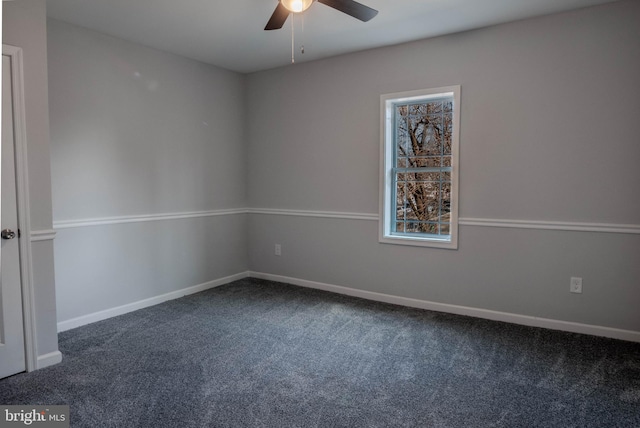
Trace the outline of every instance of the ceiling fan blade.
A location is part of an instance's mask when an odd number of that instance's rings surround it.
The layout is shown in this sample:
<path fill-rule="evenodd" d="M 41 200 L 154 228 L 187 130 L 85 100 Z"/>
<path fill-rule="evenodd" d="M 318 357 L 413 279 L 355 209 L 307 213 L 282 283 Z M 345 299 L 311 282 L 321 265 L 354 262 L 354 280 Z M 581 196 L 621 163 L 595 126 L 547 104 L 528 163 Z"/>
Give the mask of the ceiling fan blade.
<path fill-rule="evenodd" d="M 377 15 L 378 11 L 353 0 L 318 0 L 318 2 L 326 5 L 351 16 L 365 22 L 369 21 Z"/>
<path fill-rule="evenodd" d="M 288 10 L 279 2 L 276 8 L 268 22 L 264 30 L 274 30 L 282 28 L 288 17 L 291 12 Z"/>

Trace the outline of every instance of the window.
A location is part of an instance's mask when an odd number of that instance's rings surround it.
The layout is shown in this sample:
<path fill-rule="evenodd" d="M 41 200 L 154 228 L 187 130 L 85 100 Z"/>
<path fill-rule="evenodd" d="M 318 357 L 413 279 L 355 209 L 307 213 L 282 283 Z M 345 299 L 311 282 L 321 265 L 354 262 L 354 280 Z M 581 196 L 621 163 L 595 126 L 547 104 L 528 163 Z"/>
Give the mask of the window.
<path fill-rule="evenodd" d="M 380 242 L 457 249 L 458 140 L 459 136 L 460 86 L 448 87 L 384 95 L 381 96 L 382 131 L 380 226 Z"/>

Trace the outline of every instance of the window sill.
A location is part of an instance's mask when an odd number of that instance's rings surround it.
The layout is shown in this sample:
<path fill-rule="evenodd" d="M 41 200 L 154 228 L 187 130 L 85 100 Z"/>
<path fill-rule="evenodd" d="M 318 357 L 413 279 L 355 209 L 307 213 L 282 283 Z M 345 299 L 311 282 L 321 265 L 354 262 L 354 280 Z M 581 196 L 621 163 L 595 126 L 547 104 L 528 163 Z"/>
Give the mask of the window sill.
<path fill-rule="evenodd" d="M 457 250 L 457 241 L 452 238 L 450 239 L 426 237 L 418 237 L 398 235 L 384 235 L 379 238 L 379 243 L 388 244 L 412 246 L 426 247 L 446 249 Z"/>

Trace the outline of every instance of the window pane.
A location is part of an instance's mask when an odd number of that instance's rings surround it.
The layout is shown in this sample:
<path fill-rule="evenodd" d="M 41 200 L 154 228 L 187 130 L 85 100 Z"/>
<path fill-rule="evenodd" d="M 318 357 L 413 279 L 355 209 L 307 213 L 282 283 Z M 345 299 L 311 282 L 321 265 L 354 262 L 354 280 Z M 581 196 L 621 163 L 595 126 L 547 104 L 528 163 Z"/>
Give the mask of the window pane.
<path fill-rule="evenodd" d="M 450 182 L 446 182 L 442 184 L 442 192 L 441 199 L 442 197 L 441 206 L 442 204 L 441 210 L 443 214 L 446 213 L 450 213 L 451 207 L 451 184 Z"/>
<path fill-rule="evenodd" d="M 426 217 L 422 219 L 424 220 L 435 221 L 438 221 L 440 213 L 438 199 L 434 198 L 428 201 L 426 208 Z"/>
<path fill-rule="evenodd" d="M 414 180 L 423 181 L 440 181 L 442 174 L 438 172 L 434 172 L 422 173 L 417 172 L 412 174 Z"/>
<path fill-rule="evenodd" d="M 436 127 L 430 126 L 429 131 L 430 137 L 426 139 L 426 144 L 425 144 L 423 153 L 428 156 L 438 156 L 442 154 L 443 147 L 442 140 L 440 132 Z"/>
<path fill-rule="evenodd" d="M 424 167 L 441 167 L 441 157 L 439 156 L 437 157 L 425 157 L 413 158 L 410 163 L 409 167 L 417 167 L 415 168 Z"/>
<path fill-rule="evenodd" d="M 405 182 L 397 182 L 396 187 L 396 218 L 402 221 L 405 217 L 405 213 L 406 209 L 405 207 L 406 203 L 405 192 Z"/>
<path fill-rule="evenodd" d="M 441 113 L 443 110 L 443 102 L 441 101 L 435 101 L 427 103 L 427 113 L 430 114 L 437 113 Z"/>
<path fill-rule="evenodd" d="M 419 233 L 423 232 L 419 223 L 412 222 L 406 224 L 405 232 L 410 233 Z"/>
<path fill-rule="evenodd" d="M 442 154 L 443 130 L 443 119 L 442 115 L 429 115 L 424 118 L 428 125 L 426 129 L 425 148 L 424 146 L 425 154 L 433 156 Z"/>
<path fill-rule="evenodd" d="M 396 153 L 396 157 L 399 159 L 409 157 L 407 156 L 411 155 L 411 150 L 410 146 L 408 142 L 398 142 Z"/>
<path fill-rule="evenodd" d="M 452 160 L 451 156 L 443 156 L 442 159 L 442 166 L 445 167 L 451 167 L 452 165 Z"/>
<path fill-rule="evenodd" d="M 425 155 L 424 140 L 426 136 L 425 129 L 425 123 L 423 118 L 419 116 L 411 116 L 408 120 L 408 131 L 407 156 L 412 157 Z"/>
<path fill-rule="evenodd" d="M 450 113 L 443 116 L 443 127 L 444 125 L 443 132 L 444 132 L 443 139 L 443 154 L 451 154 L 452 141 L 453 119 L 452 114 Z"/>
<path fill-rule="evenodd" d="M 441 172 L 437 171 L 421 172 L 425 170 L 418 169 L 414 170 L 407 170 L 399 169 L 397 173 L 396 172 L 397 181 L 424 181 L 435 182 L 437 183 L 441 181 L 443 182 L 450 181 L 451 177 L 451 173 L 447 171 Z"/>
<path fill-rule="evenodd" d="M 409 154 L 408 150 L 410 146 L 409 141 L 409 136 L 407 130 L 407 117 L 396 117 L 396 121 L 397 119 L 396 133 L 397 157 L 405 157 Z"/>
<path fill-rule="evenodd" d="M 408 140 L 402 141 L 399 140 L 397 146 L 397 151 L 396 156 L 399 160 L 401 158 L 405 158 L 411 155 L 412 155 L 411 148 L 409 143 Z"/>
<path fill-rule="evenodd" d="M 419 117 L 423 116 L 427 113 L 427 109 L 426 104 L 422 103 L 417 103 L 419 104 L 412 104 L 408 106 L 408 109 L 409 115 L 413 116 L 417 116 Z"/>
<path fill-rule="evenodd" d="M 452 112 L 453 110 L 453 101 L 444 101 L 443 104 L 443 110 L 446 112 Z"/>
<path fill-rule="evenodd" d="M 440 229 L 438 223 L 420 222 L 406 222 L 404 233 L 428 234 L 438 234 Z"/>
<path fill-rule="evenodd" d="M 450 233 L 450 224 L 446 223 L 447 224 L 441 224 L 440 229 L 440 233 L 443 235 L 449 235 Z"/>

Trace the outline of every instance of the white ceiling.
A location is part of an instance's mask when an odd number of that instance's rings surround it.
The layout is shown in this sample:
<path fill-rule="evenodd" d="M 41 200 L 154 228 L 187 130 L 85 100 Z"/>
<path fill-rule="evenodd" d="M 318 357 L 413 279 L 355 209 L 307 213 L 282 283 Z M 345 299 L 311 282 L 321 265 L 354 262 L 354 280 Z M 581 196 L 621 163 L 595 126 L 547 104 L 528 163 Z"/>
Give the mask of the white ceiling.
<path fill-rule="evenodd" d="M 291 17 L 281 30 L 267 31 L 262 30 L 277 5 L 276 0 L 49 0 L 47 6 L 50 17 L 88 28 L 134 42 L 243 73 L 283 66 L 291 63 Z M 379 14 L 371 21 L 364 23 L 319 3 L 313 4 L 304 15 L 304 32 L 299 17 L 296 21 L 296 62 L 302 62 L 370 48 L 389 45 L 477 28 L 495 24 L 610 2 L 616 0 L 359 0 L 364 4 L 378 10 Z M 299 49 L 302 42 L 306 52 L 301 56 Z"/>

